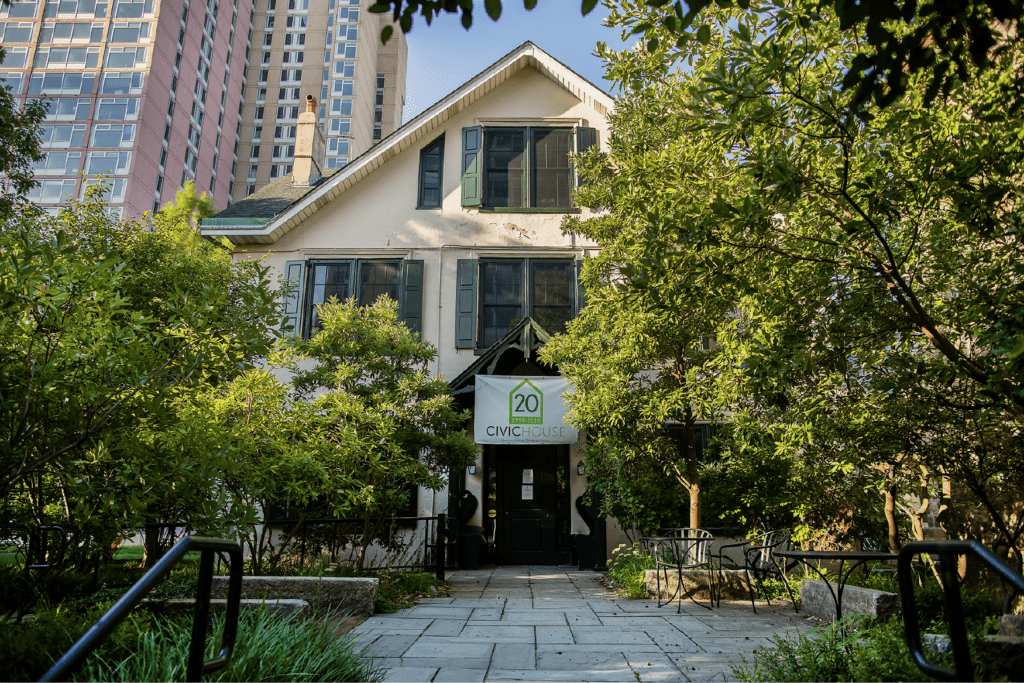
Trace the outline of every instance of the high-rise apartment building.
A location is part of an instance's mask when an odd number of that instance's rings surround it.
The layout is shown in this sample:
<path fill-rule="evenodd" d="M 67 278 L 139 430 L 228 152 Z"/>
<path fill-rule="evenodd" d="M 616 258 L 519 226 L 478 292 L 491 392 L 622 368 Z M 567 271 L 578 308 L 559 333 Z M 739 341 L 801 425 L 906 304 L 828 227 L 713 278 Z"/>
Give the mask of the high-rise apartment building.
<path fill-rule="evenodd" d="M 34 167 L 39 182 L 29 198 L 48 209 L 84 195 L 86 185 L 107 177 L 109 204 L 125 216 L 137 216 L 168 200 L 185 180 L 194 180 L 200 190 L 209 191 L 218 205 L 228 204 L 233 190 L 232 178 L 251 17 L 251 0 L 17 0 L 0 6 L 0 39 L 7 53 L 0 67 L 0 77 L 19 99 L 50 97 L 49 111 L 42 128 L 42 145 L 47 157 Z"/>
<path fill-rule="evenodd" d="M 244 198 L 275 179 L 291 173 L 294 157 L 297 116 L 305 109 L 305 95 L 312 95 L 319 100 L 319 120 L 326 138 L 325 170 L 339 168 L 400 126 L 404 103 L 407 50 L 404 34 L 397 30 L 385 46 L 380 43 L 379 34 L 391 15 L 368 14 L 369 0 L 330 0 L 255 0 L 253 42 L 241 126 L 239 166 L 246 170 L 238 175 L 233 200 Z"/>
<path fill-rule="evenodd" d="M 42 147 L 47 157 L 34 166 L 38 184 L 29 198 L 50 211 L 84 194 L 86 186 L 104 177 L 109 186 L 107 201 L 123 216 L 137 216 L 166 202 L 185 181 L 192 180 L 222 208 L 292 168 L 296 119 L 308 93 L 322 101 L 320 121 L 327 139 L 327 168 L 339 167 L 400 125 L 405 88 L 406 43 L 400 31 L 383 47 L 379 41 L 380 27 L 389 17 L 366 13 L 357 0 L 254 0 L 200 0 L 16 0 L 0 5 L 0 42 L 8 54 L 0 65 L 0 85 L 8 85 L 19 100 L 50 97 L 49 111 L 42 129 Z"/>

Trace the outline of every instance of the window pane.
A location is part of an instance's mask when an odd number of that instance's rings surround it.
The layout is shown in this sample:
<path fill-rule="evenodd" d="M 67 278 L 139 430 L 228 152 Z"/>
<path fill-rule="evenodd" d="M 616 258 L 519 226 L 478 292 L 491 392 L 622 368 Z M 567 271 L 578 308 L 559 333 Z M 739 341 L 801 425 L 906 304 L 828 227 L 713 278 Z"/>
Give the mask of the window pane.
<path fill-rule="evenodd" d="M 523 261 L 510 261 L 508 262 L 486 262 L 481 264 L 480 275 L 481 299 L 481 340 L 483 348 L 489 347 L 495 343 L 523 318 Z"/>
<path fill-rule="evenodd" d="M 523 207 L 523 171 L 524 131 L 520 129 L 499 129 L 486 130 L 485 135 L 486 181 L 486 205 L 493 207 Z"/>
<path fill-rule="evenodd" d="M 531 296 L 533 304 L 532 317 L 546 331 L 553 334 L 563 332 L 572 317 L 572 311 L 574 284 L 573 279 L 573 263 L 569 261 L 556 263 L 548 262 L 531 262 Z"/>
<path fill-rule="evenodd" d="M 400 268 L 400 262 L 362 262 L 360 268 L 360 289 L 359 306 L 372 305 L 382 296 L 388 296 L 397 302 Z"/>
<path fill-rule="evenodd" d="M 342 263 L 340 264 L 317 265 L 313 267 L 313 282 L 311 306 L 324 303 L 335 297 L 339 301 L 345 301 L 349 296 L 350 263 Z M 316 330 L 320 328 L 318 313 L 313 309 L 311 315 L 311 324 L 309 329 Z"/>
<path fill-rule="evenodd" d="M 566 208 L 570 206 L 570 172 L 569 159 L 571 130 L 544 130 L 533 130 L 533 138 L 531 152 L 533 177 L 532 198 L 531 207 L 553 207 Z"/>

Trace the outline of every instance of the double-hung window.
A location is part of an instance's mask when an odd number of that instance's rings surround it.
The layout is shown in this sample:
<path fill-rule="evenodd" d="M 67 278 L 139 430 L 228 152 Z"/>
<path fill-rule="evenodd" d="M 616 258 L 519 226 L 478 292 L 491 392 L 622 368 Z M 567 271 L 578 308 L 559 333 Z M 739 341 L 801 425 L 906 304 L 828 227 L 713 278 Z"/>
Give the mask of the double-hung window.
<path fill-rule="evenodd" d="M 423 262 L 419 260 L 383 259 L 322 259 L 306 261 L 291 261 L 286 264 L 285 275 L 289 283 L 284 305 L 286 324 L 292 326 L 292 332 L 308 337 L 322 326 L 315 307 L 336 298 L 340 302 L 354 297 L 359 306 L 371 305 L 384 296 L 399 302 L 399 318 L 413 331 L 420 332 L 422 324 L 422 302 Z"/>
<path fill-rule="evenodd" d="M 573 172 L 570 157 L 575 150 L 583 151 L 596 143 L 596 130 L 591 128 L 536 126 L 515 127 L 507 126 L 484 127 L 475 126 L 463 129 L 463 160 L 462 205 L 492 209 L 565 211 L 571 208 L 571 190 L 573 186 Z"/>
<path fill-rule="evenodd" d="M 568 324 L 578 312 L 581 298 L 578 285 L 577 262 L 571 259 L 543 258 L 495 258 L 476 260 L 462 260 L 458 261 L 457 326 L 456 340 L 457 348 L 488 348 L 498 341 L 527 316 L 531 318 L 550 334 L 564 332 Z"/>

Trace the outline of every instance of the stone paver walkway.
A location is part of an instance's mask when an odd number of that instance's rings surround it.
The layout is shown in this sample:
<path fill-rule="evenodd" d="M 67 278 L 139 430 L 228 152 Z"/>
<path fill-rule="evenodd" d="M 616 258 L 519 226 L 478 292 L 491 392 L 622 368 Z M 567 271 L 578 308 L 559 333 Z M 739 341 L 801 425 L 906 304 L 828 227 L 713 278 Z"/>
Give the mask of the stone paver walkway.
<path fill-rule="evenodd" d="M 759 606 L 755 616 L 748 602 L 722 603 L 722 607 L 709 610 L 684 601 L 680 615 L 675 604 L 658 609 L 657 602 L 618 599 L 599 583 L 602 575 L 553 567 L 522 566 L 450 573 L 449 580 L 454 587 L 454 598 L 424 599 L 419 606 L 394 614 L 372 616 L 353 631 L 359 645 L 388 671 L 387 681 L 596 681 L 620 682 L 733 680 L 732 666 L 753 661 L 754 650 L 769 645 L 771 636 L 809 631 L 812 626 L 787 605 Z"/>

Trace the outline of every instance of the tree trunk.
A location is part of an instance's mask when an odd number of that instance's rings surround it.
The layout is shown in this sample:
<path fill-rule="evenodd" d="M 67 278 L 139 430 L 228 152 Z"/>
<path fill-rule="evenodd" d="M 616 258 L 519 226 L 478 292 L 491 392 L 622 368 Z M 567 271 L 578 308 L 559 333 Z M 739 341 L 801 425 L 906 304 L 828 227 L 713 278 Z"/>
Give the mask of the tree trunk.
<path fill-rule="evenodd" d="M 702 521 L 701 508 L 701 485 L 699 471 L 698 455 L 696 445 L 695 422 L 691 408 L 687 405 L 685 409 L 684 434 L 684 453 L 688 483 L 687 489 L 689 494 L 690 503 L 689 510 L 689 527 L 694 528 L 701 528 Z"/>
<path fill-rule="evenodd" d="M 363 570 L 366 552 L 372 536 L 371 525 L 371 514 L 370 509 L 368 506 L 364 516 L 364 520 L 362 537 L 356 563 L 356 571 L 360 572 Z"/>
<path fill-rule="evenodd" d="M 159 527 L 149 524 L 144 527 L 144 551 L 143 566 L 146 570 L 150 568 L 157 562 Z"/>
<path fill-rule="evenodd" d="M 895 472 L 894 468 L 890 468 L 887 478 L 888 480 L 888 485 L 885 490 L 885 497 L 884 510 L 887 523 L 888 539 L 889 546 L 892 553 L 898 553 L 900 549 L 900 545 L 898 535 L 898 526 L 896 516 L 896 497 Z"/>

